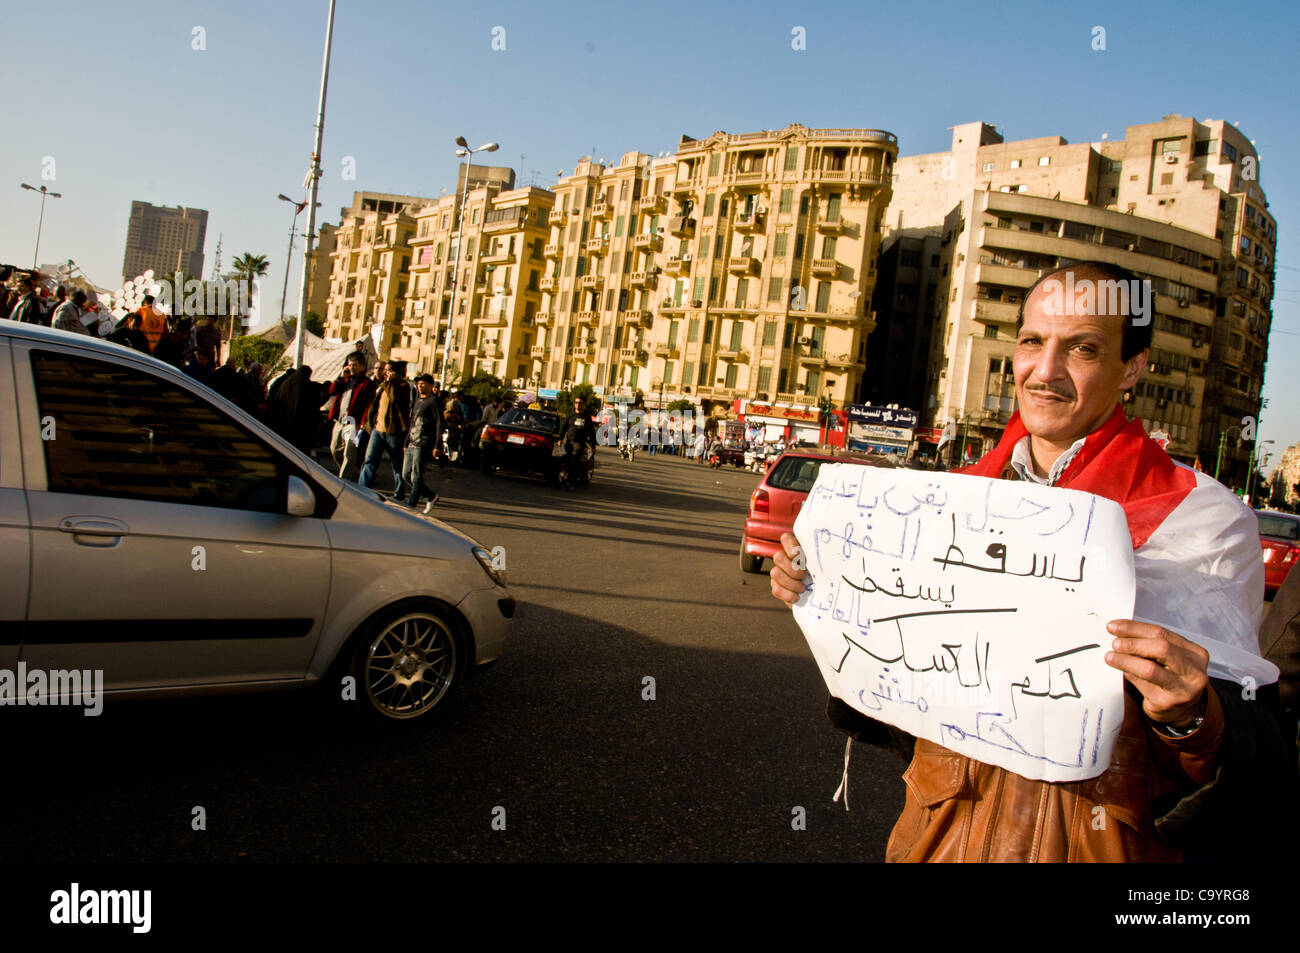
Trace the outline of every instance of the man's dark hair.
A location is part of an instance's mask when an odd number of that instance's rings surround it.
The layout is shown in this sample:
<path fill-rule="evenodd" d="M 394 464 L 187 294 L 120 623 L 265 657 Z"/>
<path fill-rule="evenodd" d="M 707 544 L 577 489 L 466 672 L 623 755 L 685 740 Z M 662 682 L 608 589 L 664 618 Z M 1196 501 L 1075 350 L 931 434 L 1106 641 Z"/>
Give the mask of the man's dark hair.
<path fill-rule="evenodd" d="M 72 296 L 72 302 L 78 305 L 88 299 L 85 292 L 81 290 L 77 290 Z"/>
<path fill-rule="evenodd" d="M 345 363 L 350 362 L 354 360 L 361 364 L 365 368 L 368 362 L 365 353 L 359 350 L 358 350 L 350 353 L 346 356 Z"/>
<path fill-rule="evenodd" d="M 144 295 L 142 303 L 146 305 L 150 305 L 154 303 L 155 299 L 153 295 Z"/>
<path fill-rule="evenodd" d="M 390 360 L 388 363 L 396 377 L 403 378 L 406 376 L 407 362 L 402 360 Z"/>
<path fill-rule="evenodd" d="M 1142 351 L 1151 348 L 1153 332 L 1154 291 L 1149 291 L 1142 299 L 1130 293 L 1127 297 L 1128 310 L 1123 316 L 1121 359 L 1126 362 Z M 1072 273 L 1076 284 L 1082 281 L 1122 281 L 1130 288 L 1137 287 L 1135 283 L 1140 281 L 1137 275 L 1128 269 L 1109 263 L 1097 261 L 1083 261 L 1060 267 L 1040 277 L 1026 293 L 1018 309 L 1016 327 L 1018 332 L 1023 324 L 1025 306 L 1030 295 L 1045 281 L 1055 278 L 1059 281 L 1068 273 Z M 1144 314 L 1138 308 L 1144 302 L 1152 311 Z M 1134 318 L 1143 317 L 1143 324 L 1135 325 Z"/>

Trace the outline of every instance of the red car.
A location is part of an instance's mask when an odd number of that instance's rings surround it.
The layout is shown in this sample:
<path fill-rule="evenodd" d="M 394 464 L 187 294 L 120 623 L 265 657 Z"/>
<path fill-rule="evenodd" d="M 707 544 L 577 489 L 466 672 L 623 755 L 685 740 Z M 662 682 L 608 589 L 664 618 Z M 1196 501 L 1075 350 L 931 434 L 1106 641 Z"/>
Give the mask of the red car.
<path fill-rule="evenodd" d="M 821 466 L 825 463 L 851 463 L 870 466 L 882 465 L 880 461 L 853 455 L 833 455 L 812 451 L 797 450 L 785 452 L 769 466 L 766 475 L 752 495 L 739 554 L 742 572 L 759 573 L 765 558 L 772 558 L 780 549 L 780 538 L 783 533 L 791 531 L 803 503 L 814 484 Z"/>
<path fill-rule="evenodd" d="M 1269 511 L 1260 511 L 1256 513 L 1258 521 L 1265 568 L 1265 585 L 1266 595 L 1271 596 L 1279 589 L 1300 556 L 1300 517 L 1291 514 Z"/>

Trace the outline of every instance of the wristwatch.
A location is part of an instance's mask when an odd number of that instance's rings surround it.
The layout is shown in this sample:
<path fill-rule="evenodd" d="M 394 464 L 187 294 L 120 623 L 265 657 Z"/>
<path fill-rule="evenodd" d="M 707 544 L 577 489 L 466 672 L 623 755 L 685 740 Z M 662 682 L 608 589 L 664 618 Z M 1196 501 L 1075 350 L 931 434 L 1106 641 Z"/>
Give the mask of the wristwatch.
<path fill-rule="evenodd" d="M 1196 717 L 1189 727 L 1180 728 L 1167 724 L 1161 724 L 1156 727 L 1157 732 L 1171 738 L 1182 738 L 1187 736 L 1194 732 L 1204 722 L 1204 715 Z"/>

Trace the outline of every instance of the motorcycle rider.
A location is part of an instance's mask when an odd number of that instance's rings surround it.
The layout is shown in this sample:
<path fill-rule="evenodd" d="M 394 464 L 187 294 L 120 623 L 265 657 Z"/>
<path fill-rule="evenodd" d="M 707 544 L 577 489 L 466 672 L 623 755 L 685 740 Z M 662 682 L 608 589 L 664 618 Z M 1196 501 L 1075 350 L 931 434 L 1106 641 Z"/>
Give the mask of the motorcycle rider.
<path fill-rule="evenodd" d="M 592 417 L 585 409 L 584 399 L 580 396 L 575 396 L 573 404 L 573 410 L 565 419 L 560 430 L 559 440 L 563 445 L 566 459 L 569 485 L 573 485 L 576 471 L 576 465 L 580 459 L 585 467 L 586 454 L 589 448 L 594 448 L 595 438 L 595 426 Z"/>

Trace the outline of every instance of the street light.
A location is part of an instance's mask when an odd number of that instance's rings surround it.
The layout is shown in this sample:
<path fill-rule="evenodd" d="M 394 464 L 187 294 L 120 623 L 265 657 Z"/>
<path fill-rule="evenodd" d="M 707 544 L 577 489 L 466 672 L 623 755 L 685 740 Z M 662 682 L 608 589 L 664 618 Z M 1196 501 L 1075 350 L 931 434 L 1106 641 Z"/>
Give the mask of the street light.
<path fill-rule="evenodd" d="M 1266 444 L 1274 444 L 1275 440 L 1267 440 L 1254 442 L 1250 456 L 1248 467 L 1246 484 L 1244 492 L 1244 499 L 1249 503 L 1251 487 L 1255 465 L 1256 454 L 1259 448 Z"/>
<path fill-rule="evenodd" d="M 469 188 L 469 168 L 472 155 L 479 152 L 496 152 L 500 145 L 495 142 L 489 142 L 475 149 L 469 148 L 467 140 L 461 136 L 456 138 L 455 143 L 458 147 L 455 154 L 465 158 L 465 172 L 457 231 L 455 259 L 453 259 L 452 294 L 448 317 L 442 357 L 441 375 L 445 385 L 447 381 L 447 373 L 451 336 L 451 326 L 455 316 L 459 289 L 459 275 L 461 268 L 461 250 L 463 246 L 463 234 L 465 222 L 465 209 Z"/>
<path fill-rule="evenodd" d="M 37 188 L 25 183 L 20 183 L 22 189 L 40 193 L 41 195 L 41 203 L 40 216 L 38 222 L 38 229 L 33 260 L 33 271 L 37 271 L 39 252 L 39 245 L 43 223 L 43 214 L 46 197 L 61 198 L 61 193 L 53 192 L 48 191 L 47 187 L 43 185 Z"/>
<path fill-rule="evenodd" d="M 1238 432 L 1237 443 L 1237 448 L 1240 449 L 1241 442 L 1241 426 L 1234 425 L 1221 431 L 1216 460 L 1216 466 L 1214 476 L 1217 481 L 1219 478 L 1225 440 L 1228 433 L 1234 430 Z"/>
<path fill-rule="evenodd" d="M 286 270 L 282 294 L 281 323 L 285 321 L 285 310 L 287 295 L 287 286 L 292 257 L 292 250 L 296 228 L 296 221 L 298 216 L 307 206 L 308 200 L 297 202 L 282 193 L 276 197 L 281 200 L 293 205 L 295 209 L 289 237 L 289 248 L 286 259 Z"/>

